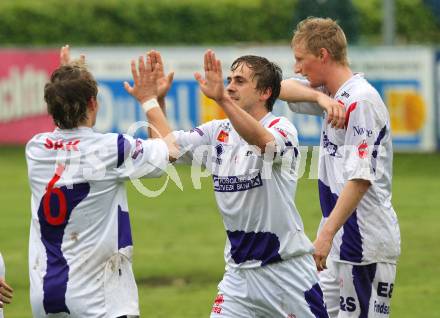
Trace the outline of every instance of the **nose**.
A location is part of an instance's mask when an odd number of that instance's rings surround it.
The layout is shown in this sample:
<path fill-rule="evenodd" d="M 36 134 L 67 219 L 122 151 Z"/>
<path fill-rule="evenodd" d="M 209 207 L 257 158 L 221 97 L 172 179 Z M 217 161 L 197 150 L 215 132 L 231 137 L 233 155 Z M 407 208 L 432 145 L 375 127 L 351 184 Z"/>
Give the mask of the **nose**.
<path fill-rule="evenodd" d="M 226 87 L 227 92 L 230 93 L 235 91 L 236 90 L 235 86 L 234 86 L 232 81 L 228 83 Z"/>
<path fill-rule="evenodd" d="M 302 69 L 300 63 L 296 62 L 295 62 L 294 67 L 294 72 L 298 74 L 301 73 Z"/>

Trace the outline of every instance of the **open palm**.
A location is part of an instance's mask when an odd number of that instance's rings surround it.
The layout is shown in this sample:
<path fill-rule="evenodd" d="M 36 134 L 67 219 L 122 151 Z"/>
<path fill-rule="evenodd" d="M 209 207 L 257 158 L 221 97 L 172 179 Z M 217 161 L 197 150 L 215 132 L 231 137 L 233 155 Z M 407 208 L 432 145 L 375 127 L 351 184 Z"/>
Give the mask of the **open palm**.
<path fill-rule="evenodd" d="M 220 60 L 216 60 L 215 54 L 212 50 L 208 50 L 204 56 L 204 63 L 205 77 L 204 79 L 200 73 L 195 73 L 195 78 L 199 83 L 201 89 L 204 94 L 209 98 L 216 100 L 217 102 L 221 100 L 225 97 L 225 90 L 223 81 L 221 64 Z"/>
<path fill-rule="evenodd" d="M 171 87 L 174 75 L 173 71 L 167 75 L 165 75 L 164 70 L 164 66 L 161 55 L 158 51 L 153 50 L 149 53 L 151 60 L 151 62 L 154 66 L 156 72 L 156 76 L 157 94 L 158 98 L 164 98 Z"/>

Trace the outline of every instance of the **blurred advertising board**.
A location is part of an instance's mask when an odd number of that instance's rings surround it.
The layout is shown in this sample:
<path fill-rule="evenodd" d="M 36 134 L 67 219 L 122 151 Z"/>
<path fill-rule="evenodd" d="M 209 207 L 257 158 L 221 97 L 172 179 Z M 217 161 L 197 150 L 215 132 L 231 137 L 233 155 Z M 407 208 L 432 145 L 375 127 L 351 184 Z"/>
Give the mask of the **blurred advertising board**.
<path fill-rule="evenodd" d="M 9 50 L 0 50 L 0 144 L 21 144 L 25 143 L 35 134 L 43 131 L 52 130 L 54 126 L 51 119 L 47 114 L 46 107 L 44 100 L 44 86 L 53 70 L 58 66 L 59 60 L 59 54 L 58 50 L 24 50 L 13 49 Z"/>
<path fill-rule="evenodd" d="M 390 111 L 394 145 L 395 149 L 406 150 L 432 151 L 436 149 L 435 130 L 434 69 L 433 51 L 427 48 L 406 48 L 352 48 L 350 58 L 353 70 L 364 73 L 382 96 Z M 129 78 L 129 61 L 143 53 L 141 48 L 118 49 L 89 49 L 84 51 L 88 57 L 90 66 L 100 83 L 101 97 L 101 110 L 97 128 L 103 131 L 126 131 L 133 121 L 143 120 L 143 115 L 138 107 L 134 107 L 135 101 L 125 93 L 121 83 Z M 196 47 L 166 47 L 160 49 L 165 61 L 166 71 L 174 70 L 175 80 L 167 100 L 169 119 L 175 129 L 189 129 L 203 122 L 216 118 L 223 118 L 224 115 L 220 108 L 201 94 L 193 77 L 193 73 L 202 69 L 204 48 Z M 290 50 L 282 45 L 273 47 L 222 47 L 214 49 L 223 63 L 224 75 L 228 74 L 228 67 L 236 57 L 246 54 L 255 54 L 265 56 L 276 62 L 283 68 L 285 78 L 293 76 L 293 60 Z M 294 114 L 288 110 L 283 102 L 277 102 L 275 113 L 286 116 L 294 123 L 298 130 L 301 143 L 311 145 L 319 143 L 321 118 Z"/>
<path fill-rule="evenodd" d="M 436 149 L 435 131 L 436 121 L 435 89 L 434 54 L 433 49 L 418 47 L 400 47 L 396 48 L 358 48 L 351 51 L 352 69 L 365 73 L 366 77 L 379 92 L 384 100 L 390 112 L 394 148 L 404 150 L 423 150 L 430 151 Z"/>
<path fill-rule="evenodd" d="M 436 149 L 434 72 L 435 54 L 432 49 L 420 47 L 382 48 L 367 48 L 351 47 L 349 58 L 354 71 L 363 73 L 378 90 L 389 108 L 392 124 L 394 149 L 401 150 L 432 151 Z M 146 48 L 137 47 L 119 48 L 73 48 L 72 55 L 77 57 L 81 53 L 85 54 L 90 69 L 99 82 L 99 99 L 100 107 L 96 129 L 103 132 L 126 132 L 133 123 L 145 119 L 135 100 L 125 92 L 122 82 L 131 79 L 130 60 L 146 52 Z M 164 59 L 166 72 L 175 71 L 173 85 L 167 97 L 167 107 L 168 117 L 174 129 L 188 129 L 212 119 L 224 118 L 224 113 L 215 103 L 202 95 L 192 74 L 197 71 L 202 71 L 203 56 L 206 47 L 155 47 L 161 52 Z M 217 55 L 222 61 L 224 77 L 228 75 L 228 68 L 236 57 L 247 54 L 254 54 L 264 56 L 277 63 L 283 70 L 285 78 L 293 76 L 293 57 L 289 46 L 254 47 L 246 46 L 224 47 L 213 47 Z M 300 136 L 300 142 L 304 145 L 314 145 L 319 144 L 321 117 L 294 114 L 288 110 L 284 102 L 278 101 L 274 108 L 275 114 L 287 116 L 296 126 Z M 3 115 L 0 119 L 0 128 L 4 123 Z M 141 131 L 138 135 L 145 136 Z M 40 108 L 45 111 L 44 106 Z"/>
<path fill-rule="evenodd" d="M 436 79 L 435 84 L 436 100 L 437 120 L 436 124 L 437 132 L 437 149 L 440 149 L 440 51 L 439 49 L 436 53 Z"/>

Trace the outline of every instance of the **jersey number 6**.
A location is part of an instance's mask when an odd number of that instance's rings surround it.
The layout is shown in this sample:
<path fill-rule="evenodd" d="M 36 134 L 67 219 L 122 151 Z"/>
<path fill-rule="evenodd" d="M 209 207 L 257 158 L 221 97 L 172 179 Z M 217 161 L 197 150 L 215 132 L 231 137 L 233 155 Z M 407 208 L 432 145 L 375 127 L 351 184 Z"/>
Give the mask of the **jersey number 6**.
<path fill-rule="evenodd" d="M 49 182 L 47 186 L 43 201 L 43 206 L 44 216 L 46 220 L 50 225 L 57 226 L 62 225 L 66 218 L 67 208 L 66 200 L 65 195 L 59 188 L 54 188 L 55 183 L 60 179 L 62 174 L 64 170 L 64 166 L 59 165 L 53 177 Z M 58 215 L 54 217 L 51 210 L 50 201 L 52 194 L 57 196 L 58 200 Z"/>

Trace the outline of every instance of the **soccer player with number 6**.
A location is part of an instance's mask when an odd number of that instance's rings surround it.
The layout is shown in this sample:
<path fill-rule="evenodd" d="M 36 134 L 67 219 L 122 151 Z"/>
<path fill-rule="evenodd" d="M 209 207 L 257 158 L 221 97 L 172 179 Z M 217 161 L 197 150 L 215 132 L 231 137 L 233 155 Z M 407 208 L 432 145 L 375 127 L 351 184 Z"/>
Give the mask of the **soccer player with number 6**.
<path fill-rule="evenodd" d="M 124 182 L 131 178 L 159 176 L 168 164 L 173 148 L 172 140 L 159 138 L 144 140 L 121 134 L 101 134 L 93 131 L 99 106 L 97 99 L 97 83 L 85 66 L 83 57 L 77 62 L 70 62 L 69 47 L 63 47 L 61 51 L 61 66 L 52 73 L 50 80 L 46 85 L 44 94 L 49 113 L 57 127 L 54 131 L 36 135 L 27 143 L 26 152 L 29 181 L 32 194 L 31 202 L 32 214 L 29 248 L 30 293 L 33 317 L 135 317 L 139 315 L 137 289 L 132 270 L 132 240 L 126 193 Z M 125 89 L 141 103 L 150 124 L 155 127 L 152 137 L 167 136 L 171 131 L 157 101 L 156 69 L 150 52 L 146 64 L 141 56 L 137 68 L 134 60 L 131 65 L 134 87 L 125 82 Z"/>

